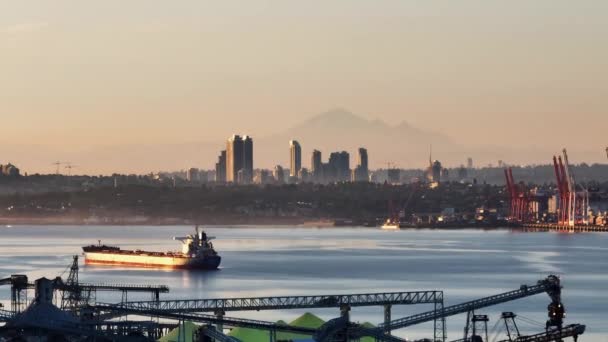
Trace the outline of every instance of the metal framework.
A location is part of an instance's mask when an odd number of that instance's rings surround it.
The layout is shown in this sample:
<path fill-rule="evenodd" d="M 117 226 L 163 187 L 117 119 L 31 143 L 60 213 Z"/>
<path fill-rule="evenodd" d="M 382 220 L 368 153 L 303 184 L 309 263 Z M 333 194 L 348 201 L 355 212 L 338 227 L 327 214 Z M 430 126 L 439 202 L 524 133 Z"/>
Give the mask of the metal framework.
<path fill-rule="evenodd" d="M 563 156 L 553 157 L 554 169 L 556 177 L 556 182 L 559 195 L 559 201 L 558 224 L 561 226 L 566 226 L 571 227 L 582 224 L 585 225 L 589 224 L 588 212 L 589 201 L 588 192 L 585 188 L 583 192 L 577 193 L 577 187 L 574 175 L 570 168 L 566 149 L 562 149 Z"/>
<path fill-rule="evenodd" d="M 125 315 L 130 314 L 135 315 L 146 316 L 177 320 L 198 322 L 223 326 L 224 325 L 235 326 L 273 331 L 282 331 L 302 334 L 313 335 L 317 329 L 297 327 L 265 321 L 240 318 L 213 315 L 197 313 L 177 313 L 160 310 L 150 309 L 137 309 L 108 304 L 98 304 L 94 308 L 101 311 L 110 311 Z"/>
<path fill-rule="evenodd" d="M 579 324 L 573 324 L 562 327 L 562 329 L 554 329 L 543 332 L 538 334 L 525 336 L 521 336 L 511 341 L 520 342 L 540 342 L 561 341 L 565 338 L 569 337 L 573 337 L 575 342 L 577 341 L 579 335 L 581 335 L 585 332 L 586 326 Z M 499 342 L 509 342 L 512 340 L 503 340 Z"/>
<path fill-rule="evenodd" d="M 13 318 L 13 312 L 0 309 L 0 322 L 5 322 Z"/>
<path fill-rule="evenodd" d="M 114 305 L 116 307 L 143 310 L 152 309 L 167 312 L 216 312 L 220 310 L 225 312 L 230 311 L 250 311 L 319 308 L 339 308 L 345 305 L 353 307 L 362 306 L 373 306 L 427 304 L 443 303 L 443 291 L 414 291 L 412 292 L 401 292 L 336 295 L 265 297 L 233 298 L 211 299 L 144 301 L 127 302 Z"/>
<path fill-rule="evenodd" d="M 435 310 L 410 316 L 392 321 L 388 324 L 379 324 L 378 329 L 388 329 L 392 330 L 407 327 L 413 325 L 451 316 L 502 303 L 542 293 L 547 291 L 553 297 L 553 292 L 559 292 L 561 288 L 558 277 L 551 276 L 538 282 L 538 284 L 530 286 L 522 285 L 520 289 L 499 294 L 451 306 L 445 307 L 440 310 Z"/>
<path fill-rule="evenodd" d="M 510 167 L 504 170 L 506 181 L 506 186 L 509 194 L 510 202 L 510 213 L 509 220 L 516 222 L 525 222 L 529 220 L 530 216 L 530 207 L 531 197 L 529 192 L 523 184 L 516 184 L 513 177 L 512 169 Z"/>

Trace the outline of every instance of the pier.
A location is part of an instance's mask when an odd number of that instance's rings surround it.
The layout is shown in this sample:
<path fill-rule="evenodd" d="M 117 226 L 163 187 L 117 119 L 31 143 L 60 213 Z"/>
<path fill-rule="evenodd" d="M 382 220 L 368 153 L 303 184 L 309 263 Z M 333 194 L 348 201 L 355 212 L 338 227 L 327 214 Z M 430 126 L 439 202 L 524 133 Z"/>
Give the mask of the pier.
<path fill-rule="evenodd" d="M 554 223 L 526 223 L 521 226 L 524 230 L 529 231 L 546 231 L 569 232 L 608 232 L 608 226 L 590 225 L 575 225 L 573 226 L 561 225 Z"/>

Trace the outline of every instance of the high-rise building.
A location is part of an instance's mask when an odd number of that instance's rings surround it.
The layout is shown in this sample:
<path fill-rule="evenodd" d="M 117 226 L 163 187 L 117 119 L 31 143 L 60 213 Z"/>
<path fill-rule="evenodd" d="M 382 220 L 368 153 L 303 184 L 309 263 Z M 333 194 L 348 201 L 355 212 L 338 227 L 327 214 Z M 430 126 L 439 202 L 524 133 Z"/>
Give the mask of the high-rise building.
<path fill-rule="evenodd" d="M 473 169 L 473 160 L 470 156 L 467 160 L 467 168 L 470 169 L 468 170 Z"/>
<path fill-rule="evenodd" d="M 315 149 L 312 153 L 311 162 L 311 170 L 313 182 L 323 182 L 323 173 L 322 154 L 321 152 Z"/>
<path fill-rule="evenodd" d="M 365 170 L 368 170 L 368 153 L 366 149 L 364 148 L 359 148 L 358 151 L 357 161 L 358 165 L 359 166 Z"/>
<path fill-rule="evenodd" d="M 215 182 L 220 183 L 225 183 L 226 181 L 227 170 L 226 164 L 227 154 L 226 150 L 222 150 L 218 158 L 218 161 L 215 166 Z"/>
<path fill-rule="evenodd" d="M 290 150 L 290 177 L 298 177 L 299 172 L 301 169 L 301 147 L 298 141 L 292 140 L 289 142 Z"/>
<path fill-rule="evenodd" d="M 442 170 L 443 170 L 441 162 L 437 160 L 435 160 L 432 164 L 431 168 L 430 169 L 430 176 L 429 181 L 430 181 L 437 184 L 441 182 L 441 178 Z"/>
<path fill-rule="evenodd" d="M 252 183 L 253 173 L 253 140 L 251 136 L 245 135 L 243 138 L 243 183 L 248 184 Z"/>
<path fill-rule="evenodd" d="M 226 182 L 236 183 L 238 176 L 238 171 L 243 168 L 243 142 L 242 138 L 238 135 L 234 135 L 227 140 L 226 157 Z"/>
<path fill-rule="evenodd" d="M 337 181 L 339 182 L 346 181 L 350 181 L 350 157 L 347 151 L 340 152 L 334 152 L 330 154 L 329 163 L 330 177 L 326 177 L 328 181 L 333 182 Z"/>
<path fill-rule="evenodd" d="M 251 183 L 253 176 L 253 141 L 251 137 L 246 135 L 242 137 L 238 135 L 234 135 L 227 141 L 226 158 L 226 182 L 247 184 Z"/>
<path fill-rule="evenodd" d="M 351 177 L 351 181 L 356 182 L 365 182 L 369 181 L 368 157 L 367 150 L 364 148 L 359 148 L 357 158 L 357 166 L 353 169 Z"/>
<path fill-rule="evenodd" d="M 276 165 L 274 169 L 273 175 L 276 183 L 281 184 L 283 184 L 285 180 L 284 171 L 282 166 L 278 165 Z"/>

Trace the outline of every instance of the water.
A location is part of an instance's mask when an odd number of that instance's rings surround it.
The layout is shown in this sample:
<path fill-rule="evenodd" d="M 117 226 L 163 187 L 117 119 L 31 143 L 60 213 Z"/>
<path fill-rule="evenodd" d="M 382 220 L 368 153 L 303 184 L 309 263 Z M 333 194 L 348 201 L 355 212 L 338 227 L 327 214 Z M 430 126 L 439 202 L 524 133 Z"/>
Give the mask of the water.
<path fill-rule="evenodd" d="M 444 290 L 447 305 L 515 289 L 521 284 L 532 284 L 550 274 L 561 275 L 564 287 L 563 301 L 567 310 L 566 323 L 586 323 L 588 332 L 582 337 L 585 341 L 608 341 L 608 263 L 608 234 L 521 233 L 504 230 L 414 230 L 391 232 L 362 228 L 319 229 L 279 227 L 215 227 L 206 229 L 209 235 L 218 237 L 214 245 L 223 257 L 221 270 L 213 272 L 176 270 L 138 269 L 103 266 L 82 266 L 80 276 L 81 281 L 146 284 L 167 284 L 172 291 L 163 298 L 201 298 L 354 293 L 419 290 Z M 32 279 L 43 276 L 54 277 L 65 272 L 72 255 L 81 253 L 80 246 L 101 241 L 132 249 L 177 250 L 180 246 L 170 237 L 190 233 L 192 227 L 133 227 L 15 226 L 0 228 L 0 278 L 16 273 L 27 274 Z M 476 312 L 490 315 L 490 329 L 494 326 L 501 311 L 510 311 L 542 323 L 546 320 L 547 295 L 542 294 Z M 250 313 L 230 313 L 230 315 L 268 320 L 291 320 L 305 312 L 296 310 Z M 382 308 L 353 308 L 351 314 L 353 321 L 378 323 L 382 321 Z M 397 331 L 396 335 L 411 338 L 432 337 L 432 324 L 424 324 Z M 449 317 L 447 324 L 449 339 L 461 338 L 465 315 Z M 394 307 L 393 319 L 432 309 L 429 305 Z M 338 316 L 337 309 L 311 310 L 326 320 Z M 540 332 L 544 327 L 521 323 L 519 328 L 526 333 Z M 99 293 L 98 301 L 119 302 L 120 296 Z M 9 298 L 8 287 L 0 287 L 0 299 L 7 307 Z M 134 294 L 130 299 L 149 299 Z"/>

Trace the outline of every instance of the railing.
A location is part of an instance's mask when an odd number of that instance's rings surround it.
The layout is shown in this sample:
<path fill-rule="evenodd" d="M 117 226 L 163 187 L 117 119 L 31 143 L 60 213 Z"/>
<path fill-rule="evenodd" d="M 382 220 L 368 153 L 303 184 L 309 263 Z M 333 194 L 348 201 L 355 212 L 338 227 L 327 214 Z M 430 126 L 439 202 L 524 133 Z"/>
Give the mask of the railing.
<path fill-rule="evenodd" d="M 100 291 L 120 291 L 143 292 L 154 292 L 165 293 L 169 292 L 169 287 L 165 285 L 143 285 L 121 284 L 111 284 L 103 283 L 99 284 L 83 283 L 77 283 L 79 284 L 72 285 L 66 284 L 62 286 L 65 288 L 69 288 L 74 287 L 78 288 L 95 290 Z"/>

